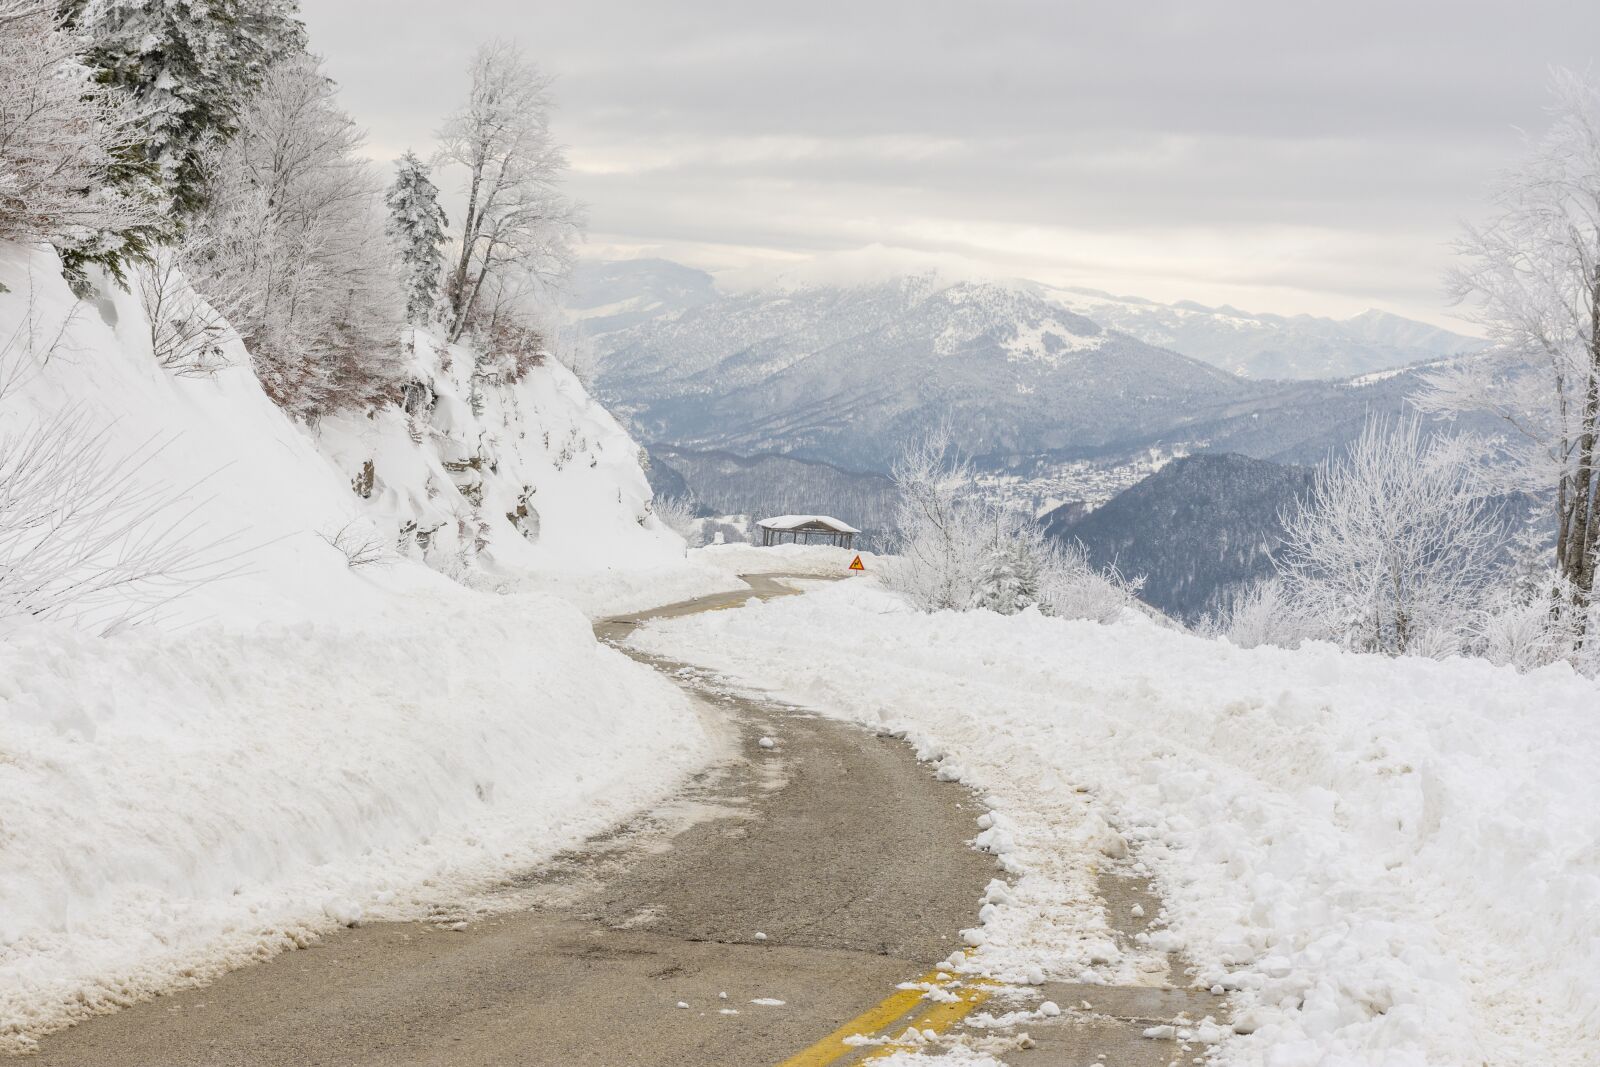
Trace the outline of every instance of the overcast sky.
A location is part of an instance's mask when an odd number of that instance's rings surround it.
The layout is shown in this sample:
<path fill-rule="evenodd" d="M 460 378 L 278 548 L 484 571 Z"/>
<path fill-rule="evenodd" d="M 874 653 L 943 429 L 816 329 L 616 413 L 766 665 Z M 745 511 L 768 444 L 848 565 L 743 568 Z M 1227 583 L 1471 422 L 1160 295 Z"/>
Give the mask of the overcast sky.
<path fill-rule="evenodd" d="M 1299 0 L 1108 3 L 885 2 L 825 3 L 485 0 L 301 0 L 311 35 L 378 158 L 433 149 L 433 132 L 465 89 L 464 66 L 477 43 L 496 36 L 514 39 L 558 79 L 556 133 L 569 148 L 572 192 L 589 206 L 588 256 L 661 255 L 714 270 L 785 263 L 866 248 L 870 259 L 929 254 L 958 258 L 990 271 L 1161 299 L 1233 304 L 1251 310 L 1347 315 L 1375 306 L 1450 325 L 1439 282 L 1459 220 L 1478 216 L 1486 182 L 1520 152 L 1521 130 L 1541 127 L 1548 66 L 1590 68 L 1600 37 L 1600 4 L 1590 0 L 1314 3 Z"/>

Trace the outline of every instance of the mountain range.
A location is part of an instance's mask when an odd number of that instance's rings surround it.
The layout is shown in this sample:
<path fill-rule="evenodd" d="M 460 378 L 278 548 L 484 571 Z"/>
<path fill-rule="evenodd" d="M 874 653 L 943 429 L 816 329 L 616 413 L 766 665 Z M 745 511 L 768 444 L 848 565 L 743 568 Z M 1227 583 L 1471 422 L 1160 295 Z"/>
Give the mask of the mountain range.
<path fill-rule="evenodd" d="M 931 273 L 906 275 L 864 284 L 760 288 L 724 293 L 706 273 L 657 259 L 588 265 L 576 277 L 570 308 L 601 356 L 598 391 L 651 444 L 743 455 L 782 454 L 858 471 L 886 471 L 909 438 L 940 424 L 949 426 L 959 446 L 988 466 L 1117 455 L 1157 446 L 1178 451 L 1227 450 L 1289 462 L 1313 461 L 1342 445 L 1369 414 L 1396 413 L 1418 381 L 1416 369 L 1392 372 L 1393 364 L 1427 361 L 1476 343 L 1423 324 L 1376 312 L 1341 322 L 1310 317 L 1248 316 L 1233 309 L 1161 304 L 1022 282 L 952 281 Z M 1216 364 L 1326 366 L 1362 368 L 1357 377 L 1283 381 L 1244 377 Z M 1151 342 L 1189 345 L 1189 353 Z"/>
<path fill-rule="evenodd" d="M 1483 346 L 1483 341 L 1376 309 L 1342 320 L 1302 314 L 1291 316 L 1245 312 L 1230 306 L 1210 307 L 1189 301 L 1167 304 L 1084 289 L 1056 289 L 1040 285 L 1040 291 L 1074 312 L 1149 343 L 1188 355 L 1244 377 L 1287 380 L 1338 379 L 1388 370 L 1474 351 Z"/>

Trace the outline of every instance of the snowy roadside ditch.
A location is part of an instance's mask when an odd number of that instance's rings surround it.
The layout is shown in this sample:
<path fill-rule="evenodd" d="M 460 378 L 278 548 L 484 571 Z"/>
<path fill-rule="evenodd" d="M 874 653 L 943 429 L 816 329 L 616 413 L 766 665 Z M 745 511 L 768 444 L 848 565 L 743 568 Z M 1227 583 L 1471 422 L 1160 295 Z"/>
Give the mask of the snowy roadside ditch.
<path fill-rule="evenodd" d="M 1167 903 L 1148 949 L 1183 953 L 1197 986 L 1228 990 L 1237 1031 L 1210 1051 L 1218 1063 L 1260 1065 L 1589 1064 L 1600 1041 L 1600 843 L 1600 687 L 1560 666 L 1524 676 L 1480 661 L 1366 658 L 1328 647 L 1243 650 L 1130 619 L 1111 625 L 985 613 L 920 615 L 865 580 L 730 611 L 652 623 L 632 638 L 641 649 L 714 669 L 735 684 L 769 691 L 782 700 L 905 734 L 938 771 L 981 790 L 992 809 L 977 842 L 997 854 L 1008 883 L 985 896 L 973 962 L 1003 981 L 1137 982 L 1142 960 L 1117 951 L 1094 893 L 1090 865 L 1130 848 Z"/>
<path fill-rule="evenodd" d="M 215 626 L 181 633 L 88 637 L 56 625 L 31 628 L 0 644 L 0 1051 L 28 1049 L 39 1035 L 83 1017 L 310 941 L 326 931 L 371 918 L 424 918 L 430 907 L 467 898 L 498 876 L 525 868 L 655 802 L 711 757 L 720 740 L 679 688 L 593 639 L 587 621 L 564 604 L 542 597 L 421 596 L 368 624 L 265 625 L 245 632 Z"/>

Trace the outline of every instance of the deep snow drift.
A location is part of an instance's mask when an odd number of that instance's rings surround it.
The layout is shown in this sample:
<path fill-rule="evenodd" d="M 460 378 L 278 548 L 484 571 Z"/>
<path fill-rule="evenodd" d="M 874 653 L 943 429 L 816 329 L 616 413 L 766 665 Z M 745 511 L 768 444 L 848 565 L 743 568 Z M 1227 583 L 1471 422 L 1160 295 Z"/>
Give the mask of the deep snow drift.
<path fill-rule="evenodd" d="M 75 418 L 84 435 L 105 434 L 104 457 L 134 457 L 117 475 L 139 494 L 176 493 L 175 525 L 196 549 L 207 583 L 106 637 L 114 601 L 49 620 L 0 610 L 0 1049 L 26 1048 L 37 1034 L 92 1011 L 295 944 L 364 914 L 416 914 L 570 844 L 662 796 L 713 754 L 719 739 L 675 686 L 594 641 L 587 618 L 568 603 L 541 595 L 477 593 L 443 575 L 490 587 L 543 571 L 602 586 L 618 573 L 678 574 L 690 590 L 732 579 L 723 570 L 685 567 L 683 543 L 651 515 L 636 446 L 563 368 L 546 363 L 515 383 L 500 382 L 461 347 L 442 352 L 424 336 L 415 359 L 416 405 L 366 418 L 329 419 L 313 432 L 289 422 L 261 391 L 237 342 L 223 346 L 229 365 L 211 378 L 179 378 L 156 364 L 140 300 L 110 283 L 82 302 L 68 291 L 51 252 L 0 245 L 0 437 L 7 456 L 37 427 Z M 340 534 L 378 550 L 380 562 L 351 567 Z M 0 565 L 25 537 L 0 521 Z M 75 469 L 102 463 L 85 445 Z"/>
<path fill-rule="evenodd" d="M 1062 980 L 1140 982 L 1141 959 L 1116 952 L 1092 889 L 1090 865 L 1128 853 L 1152 873 L 1168 907 L 1154 947 L 1182 950 L 1199 985 L 1229 989 L 1240 1034 L 1217 1049 L 1223 1063 L 1269 1065 L 1590 1065 L 1600 1044 L 1600 808 L 1600 686 L 1560 665 L 1524 676 L 1480 661 L 1395 659 L 1349 654 L 1330 646 L 1246 650 L 1159 627 L 1137 616 L 1112 625 L 985 613 L 918 615 L 870 581 L 853 580 L 796 597 L 647 626 L 634 639 L 643 649 L 709 667 L 806 707 L 904 731 L 944 776 L 962 779 L 985 793 L 994 812 L 975 831 L 1013 885 L 990 895 L 973 940 L 981 970 L 1019 982 L 1034 968 Z"/>

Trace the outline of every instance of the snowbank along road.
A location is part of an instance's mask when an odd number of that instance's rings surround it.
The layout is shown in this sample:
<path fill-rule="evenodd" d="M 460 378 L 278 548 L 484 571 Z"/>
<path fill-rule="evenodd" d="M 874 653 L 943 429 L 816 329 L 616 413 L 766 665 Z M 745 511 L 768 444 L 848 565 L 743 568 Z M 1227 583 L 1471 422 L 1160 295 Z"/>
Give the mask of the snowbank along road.
<path fill-rule="evenodd" d="M 994 871 L 992 859 L 968 847 L 981 809 L 964 786 L 935 779 L 900 739 L 724 691 L 689 665 L 646 660 L 697 694 L 729 732 L 729 756 L 696 779 L 678 800 L 465 907 L 441 909 L 431 922 L 377 924 L 351 930 L 197 989 L 146 1003 L 46 1039 L 36 1064 L 204 1067 L 291 1064 L 608 1065 L 843 1064 L 962 1046 L 964 1062 L 1165 1067 L 1195 1054 L 1171 1041 L 1146 1039 L 1141 1032 L 1182 1012 L 1215 1013 L 1214 1000 L 1160 984 L 1128 989 L 1064 986 L 1005 988 L 939 966 L 956 953 Z M 1159 906 L 1142 883 L 1107 871 L 1099 881 L 1121 936 L 1132 938 Z M 599 636 L 616 642 L 642 619 L 737 607 L 752 593 L 720 594 L 596 626 Z M 786 594 L 776 575 L 747 579 L 757 597 Z"/>

